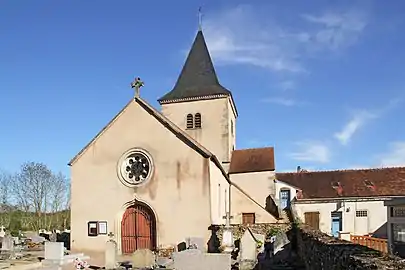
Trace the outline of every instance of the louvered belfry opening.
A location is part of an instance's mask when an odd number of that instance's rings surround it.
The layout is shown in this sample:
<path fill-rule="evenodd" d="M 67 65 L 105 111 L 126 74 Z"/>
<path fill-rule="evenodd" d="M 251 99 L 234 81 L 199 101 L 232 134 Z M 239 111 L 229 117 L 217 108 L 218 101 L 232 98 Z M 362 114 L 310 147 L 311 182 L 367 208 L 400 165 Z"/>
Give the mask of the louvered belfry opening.
<path fill-rule="evenodd" d="M 187 117 L 186 121 L 186 125 L 187 129 L 191 129 L 194 128 L 194 122 L 193 115 L 192 114 L 188 114 Z"/>
<path fill-rule="evenodd" d="M 201 128 L 202 126 L 201 119 L 201 115 L 200 113 L 196 113 L 195 116 L 194 124 L 195 128 Z"/>

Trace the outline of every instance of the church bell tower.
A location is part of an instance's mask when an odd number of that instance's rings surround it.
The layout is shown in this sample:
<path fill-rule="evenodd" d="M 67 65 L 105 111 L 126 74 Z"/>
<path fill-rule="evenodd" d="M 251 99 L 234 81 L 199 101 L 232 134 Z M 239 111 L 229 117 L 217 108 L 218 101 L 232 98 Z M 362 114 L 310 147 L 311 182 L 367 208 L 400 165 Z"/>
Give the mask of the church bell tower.
<path fill-rule="evenodd" d="M 231 92 L 220 84 L 213 65 L 205 40 L 202 30 L 200 29 L 197 34 L 178 79 L 173 89 L 158 100 L 162 108 L 162 113 L 177 125 L 182 128 L 192 137 L 209 150 L 215 154 L 225 167 L 230 162 L 231 154 L 235 147 L 236 132 L 235 132 L 237 113 L 235 104 Z"/>

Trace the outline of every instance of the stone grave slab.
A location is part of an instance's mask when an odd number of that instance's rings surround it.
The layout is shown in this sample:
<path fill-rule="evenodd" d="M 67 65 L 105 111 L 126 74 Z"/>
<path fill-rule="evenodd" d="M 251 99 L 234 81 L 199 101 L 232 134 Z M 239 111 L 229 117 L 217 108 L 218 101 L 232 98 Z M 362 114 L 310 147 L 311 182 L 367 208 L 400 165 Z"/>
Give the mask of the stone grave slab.
<path fill-rule="evenodd" d="M 201 251 L 195 249 L 191 249 L 182 252 L 174 253 L 173 256 L 174 263 L 173 265 L 176 270 L 227 270 L 231 269 L 231 255 L 229 254 L 202 253 Z"/>
<path fill-rule="evenodd" d="M 249 228 L 247 228 L 241 239 L 240 244 L 240 258 L 241 262 L 246 261 L 256 261 L 257 259 L 257 243 L 252 232 L 251 232 Z"/>
<path fill-rule="evenodd" d="M 132 268 L 150 268 L 154 266 L 155 264 L 155 256 L 151 250 L 147 249 L 139 249 L 134 252 L 132 256 Z"/>
<path fill-rule="evenodd" d="M 105 259 L 105 268 L 108 269 L 115 269 L 117 265 L 117 245 L 115 241 L 111 240 L 110 240 L 106 242 Z"/>
<path fill-rule="evenodd" d="M 63 260 L 64 256 L 64 247 L 62 242 L 45 242 L 45 260 L 58 261 L 59 261 Z"/>
<path fill-rule="evenodd" d="M 288 238 L 286 233 L 284 232 L 280 232 L 275 236 L 274 247 L 274 254 L 275 254 L 283 250 L 285 246 L 289 244 L 290 242 Z"/>

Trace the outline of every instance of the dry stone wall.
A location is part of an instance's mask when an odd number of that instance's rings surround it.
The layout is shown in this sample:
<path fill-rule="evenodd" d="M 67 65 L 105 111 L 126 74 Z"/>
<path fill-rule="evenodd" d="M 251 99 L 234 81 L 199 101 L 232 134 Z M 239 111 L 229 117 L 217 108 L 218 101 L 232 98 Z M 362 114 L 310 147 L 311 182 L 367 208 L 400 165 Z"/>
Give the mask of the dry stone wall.
<path fill-rule="evenodd" d="M 246 229 L 249 228 L 253 233 L 265 235 L 266 236 L 268 232 L 275 231 L 281 231 L 285 232 L 289 230 L 290 230 L 291 226 L 289 224 L 277 223 L 261 223 L 257 224 L 249 224 L 245 225 L 239 224 L 231 225 L 231 227 L 233 234 L 234 239 L 240 239 L 243 235 Z M 218 238 L 222 241 L 222 236 L 224 228 L 224 227 L 225 226 L 221 225 L 219 230 L 217 233 Z"/>
<path fill-rule="evenodd" d="M 296 242 L 298 254 L 304 262 L 307 269 L 326 269 L 330 270 L 345 269 L 349 270 L 353 269 L 362 270 L 369 270 L 373 269 L 377 270 L 400 269 L 405 269 L 405 264 L 400 258 L 387 255 L 375 250 L 357 244 L 334 238 L 304 225 L 301 225 L 295 230 L 296 234 Z"/>

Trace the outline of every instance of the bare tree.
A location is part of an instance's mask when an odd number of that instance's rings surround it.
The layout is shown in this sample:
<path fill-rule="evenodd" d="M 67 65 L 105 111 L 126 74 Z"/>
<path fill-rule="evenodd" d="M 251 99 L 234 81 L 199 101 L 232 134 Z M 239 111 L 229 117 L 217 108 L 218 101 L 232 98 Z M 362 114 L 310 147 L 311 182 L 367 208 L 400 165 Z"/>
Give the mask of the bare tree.
<path fill-rule="evenodd" d="M 61 212 L 62 210 L 66 210 L 66 206 L 68 198 L 68 181 L 63 174 L 59 172 L 59 173 L 53 176 L 52 181 L 49 192 L 49 197 L 50 207 L 49 211 L 53 214 L 50 223 L 59 227 L 62 225 L 62 219 L 64 218 Z"/>
<path fill-rule="evenodd" d="M 10 220 L 11 211 L 13 210 L 10 204 L 10 200 L 11 194 L 10 189 L 11 179 L 11 175 L 3 171 L 0 171 L 0 215 L 1 213 L 0 220 L 0 225 L 7 227 L 9 226 Z"/>
<path fill-rule="evenodd" d="M 39 230 L 43 225 L 42 216 L 46 211 L 47 197 L 50 190 L 53 179 L 52 171 L 45 165 L 41 163 L 27 162 L 22 165 L 20 171 L 16 176 L 13 182 L 13 190 L 20 208 L 27 213 L 34 213 L 35 217 L 31 222 L 32 229 Z"/>

